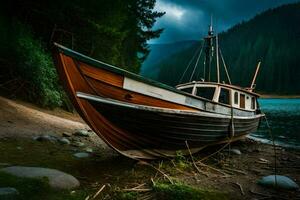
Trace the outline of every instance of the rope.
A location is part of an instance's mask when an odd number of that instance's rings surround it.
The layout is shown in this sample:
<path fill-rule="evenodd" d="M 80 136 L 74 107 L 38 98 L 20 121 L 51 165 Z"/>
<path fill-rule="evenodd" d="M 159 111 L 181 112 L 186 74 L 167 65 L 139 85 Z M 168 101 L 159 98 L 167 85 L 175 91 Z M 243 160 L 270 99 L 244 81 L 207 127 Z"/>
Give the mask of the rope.
<path fill-rule="evenodd" d="M 200 58 L 203 50 L 204 44 L 204 43 L 203 41 L 201 48 L 201 49 L 196 62 L 192 73 L 190 78 L 189 82 L 191 82 L 193 76 L 198 64 Z"/>
<path fill-rule="evenodd" d="M 273 134 L 272 135 L 272 130 L 270 126 L 267 118 L 265 114 L 263 113 L 264 114 L 264 118 L 268 129 L 269 136 L 271 137 L 272 143 L 274 154 L 274 167 L 275 183 L 277 187 L 277 158 L 276 147 Z"/>
<path fill-rule="evenodd" d="M 186 68 L 178 83 L 179 84 L 182 82 L 183 78 L 184 77 L 192 62 L 196 56 L 198 52 L 199 52 L 201 47 L 199 47 L 194 54 Z"/>
<path fill-rule="evenodd" d="M 220 52 L 222 62 L 226 73 L 226 75 L 230 85 L 231 85 L 231 82 L 229 74 L 227 68 L 226 64 L 224 60 L 223 55 L 220 48 L 219 49 L 219 54 Z"/>

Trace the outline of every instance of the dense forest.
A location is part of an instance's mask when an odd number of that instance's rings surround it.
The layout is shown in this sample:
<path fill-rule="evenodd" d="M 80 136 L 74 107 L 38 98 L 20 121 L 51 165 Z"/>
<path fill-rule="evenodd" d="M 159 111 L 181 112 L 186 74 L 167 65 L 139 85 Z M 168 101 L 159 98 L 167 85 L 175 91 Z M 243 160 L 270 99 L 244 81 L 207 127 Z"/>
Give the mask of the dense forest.
<path fill-rule="evenodd" d="M 300 94 L 300 49 L 300 3 L 295 3 L 268 10 L 256 16 L 252 19 L 246 22 L 241 23 L 220 34 L 219 33 L 220 46 L 226 62 L 233 84 L 249 87 L 252 78 L 258 61 L 262 61 L 261 70 L 258 76 L 256 89 L 262 93 L 277 94 Z M 193 60 L 185 75 L 181 81 L 180 79 L 195 52 L 201 45 L 201 41 L 197 44 L 192 46 L 188 49 L 172 55 L 152 67 L 155 69 L 160 69 L 156 75 L 151 74 L 150 77 L 173 86 L 180 82 L 185 82 L 191 80 L 200 80 L 203 76 L 203 68 L 204 56 L 202 56 L 192 79 L 190 79 L 196 59 Z M 227 81 L 224 70 L 222 69 L 222 81 Z M 216 77 L 216 70 L 211 70 L 212 80 Z"/>
<path fill-rule="evenodd" d="M 141 68 L 140 73 L 142 76 L 155 77 L 155 75 L 159 72 L 159 68 L 155 68 L 152 66 L 157 66 L 161 60 L 166 59 L 171 55 L 177 53 L 181 51 L 186 50 L 196 43 L 198 42 L 195 40 L 187 40 L 185 41 L 181 41 L 172 43 L 158 44 L 149 44 L 150 53 L 149 54 L 147 58 L 143 63 Z"/>
<path fill-rule="evenodd" d="M 32 0 L 20 1 L 22 0 L 7 0 L 1 3 L 0 15 L 0 92 L 7 95 L 21 97 L 44 106 L 55 107 L 67 104 L 67 99 L 61 89 L 51 55 L 51 49 L 53 42 L 57 42 L 84 54 L 111 64 L 119 66 L 130 71 L 138 73 L 140 68 L 141 63 L 145 60 L 149 52 L 147 40 L 158 37 L 163 29 L 155 30 L 152 28 L 157 18 L 161 17 L 164 13 L 152 11 L 155 5 L 155 0 L 117 0 L 113 1 L 105 0 L 92 0 L 88 1 L 72 0 L 48 0 L 44 1 Z"/>

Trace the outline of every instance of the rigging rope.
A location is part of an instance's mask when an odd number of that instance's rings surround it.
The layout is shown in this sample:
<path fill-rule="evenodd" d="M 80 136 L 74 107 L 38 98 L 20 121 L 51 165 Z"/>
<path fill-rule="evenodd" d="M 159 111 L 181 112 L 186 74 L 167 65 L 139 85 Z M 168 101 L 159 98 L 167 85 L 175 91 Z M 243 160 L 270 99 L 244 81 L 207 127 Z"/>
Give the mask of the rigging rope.
<path fill-rule="evenodd" d="M 223 55 L 220 48 L 219 47 L 219 51 L 223 65 L 226 73 L 226 75 L 230 85 L 231 85 L 231 82 L 229 74 L 227 68 Z"/>
<path fill-rule="evenodd" d="M 196 62 L 192 73 L 190 78 L 189 81 L 190 83 L 192 80 L 192 78 L 196 69 L 200 58 L 203 50 L 204 44 L 204 43 L 203 41 L 201 48 L 201 49 Z"/>
<path fill-rule="evenodd" d="M 263 113 L 264 114 L 264 118 L 268 129 L 268 132 L 271 138 L 272 142 L 273 149 L 274 153 L 274 168 L 275 182 L 276 187 L 277 185 L 277 158 L 276 147 L 273 134 L 272 135 L 272 130 L 270 126 L 267 118 L 265 114 Z"/>
<path fill-rule="evenodd" d="M 190 61 L 185 70 L 178 83 L 179 85 L 181 83 L 186 73 L 190 66 L 191 66 L 192 62 L 200 50 L 201 49 L 201 45 L 196 51 Z M 203 43 L 204 45 L 204 42 Z M 203 48 L 203 45 L 202 46 Z"/>

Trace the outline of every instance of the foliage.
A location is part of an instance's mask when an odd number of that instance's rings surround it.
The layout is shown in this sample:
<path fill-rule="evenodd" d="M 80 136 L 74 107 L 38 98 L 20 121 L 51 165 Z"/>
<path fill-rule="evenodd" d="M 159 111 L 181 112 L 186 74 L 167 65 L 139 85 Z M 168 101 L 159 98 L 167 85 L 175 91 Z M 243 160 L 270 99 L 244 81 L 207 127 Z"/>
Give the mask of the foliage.
<path fill-rule="evenodd" d="M 154 185 L 154 190 L 156 194 L 157 199 L 166 200 L 218 200 L 224 200 L 229 199 L 228 195 L 224 193 L 213 191 L 203 190 L 186 185 L 182 183 L 169 184 L 165 183 L 158 183 Z"/>
<path fill-rule="evenodd" d="M 86 195 L 87 196 L 86 192 L 82 191 L 76 191 L 74 195 L 70 195 L 70 191 L 65 190 L 59 191 L 52 189 L 49 185 L 47 180 L 45 179 L 40 180 L 40 179 L 27 178 L 23 178 L 17 177 L 7 174 L 3 172 L 0 172 L 0 187 L 12 187 L 16 188 L 19 192 L 18 198 L 15 200 L 38 200 L 42 199 L 47 200 L 79 200 L 84 199 Z"/>
<path fill-rule="evenodd" d="M 125 192 L 117 191 L 119 192 L 115 192 L 112 198 L 112 199 L 119 200 L 134 200 L 138 199 L 139 194 L 136 192 Z"/>
<path fill-rule="evenodd" d="M 27 28 L 16 22 L 15 32 L 17 33 L 15 37 L 15 54 L 14 58 L 16 59 L 16 73 L 20 75 L 27 86 L 26 90 L 28 91 L 26 94 L 28 100 L 33 101 L 41 105 L 46 106 L 50 106 L 54 107 L 62 105 L 62 92 L 58 84 L 58 78 L 50 54 L 46 52 L 44 47 L 41 41 L 34 39 L 33 35 L 29 32 Z"/>
<path fill-rule="evenodd" d="M 249 87 L 258 61 L 262 61 L 261 69 L 257 78 L 257 91 L 276 94 L 299 94 L 300 90 L 300 84 L 298 84 L 300 73 L 299 61 L 300 55 L 299 47 L 300 41 L 300 29 L 297 25 L 300 19 L 300 2 L 286 5 L 261 13 L 247 22 L 243 22 L 233 27 L 227 31 L 219 35 L 221 49 L 225 59 L 233 84 Z M 180 79 L 193 55 L 200 45 L 198 44 L 191 47 L 162 60 L 159 64 L 153 66 L 153 69 L 159 68 L 160 70 L 156 77 L 157 80 L 173 86 L 178 84 Z M 200 80 L 204 74 L 203 70 L 204 56 L 202 56 L 197 67 L 192 80 Z M 196 59 L 195 58 L 190 67 L 187 71 L 182 82 L 190 81 L 190 77 L 195 65 Z M 216 72 L 215 67 L 213 67 L 211 73 L 211 80 L 216 80 Z M 224 70 L 222 66 L 221 73 L 221 80 L 227 82 Z M 215 62 L 211 65 L 215 66 Z"/>

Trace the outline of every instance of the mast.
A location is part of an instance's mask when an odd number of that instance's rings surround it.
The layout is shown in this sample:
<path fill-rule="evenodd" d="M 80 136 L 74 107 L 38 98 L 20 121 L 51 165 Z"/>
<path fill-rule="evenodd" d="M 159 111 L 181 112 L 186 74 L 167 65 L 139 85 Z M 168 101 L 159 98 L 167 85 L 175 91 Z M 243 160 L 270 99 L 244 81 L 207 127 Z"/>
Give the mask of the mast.
<path fill-rule="evenodd" d="M 206 36 L 205 39 L 206 43 L 205 52 L 206 57 L 205 55 L 204 72 L 204 79 L 210 81 L 210 77 L 211 65 L 213 53 L 213 43 L 214 33 L 212 23 L 212 15 L 211 17 L 211 23 L 209 27 L 208 34 L 207 38 Z M 206 71 L 208 71 L 208 75 L 206 78 Z"/>
<path fill-rule="evenodd" d="M 220 76 L 219 61 L 219 57 L 218 42 L 218 34 L 216 34 L 216 60 L 217 74 L 217 82 L 220 83 Z"/>

